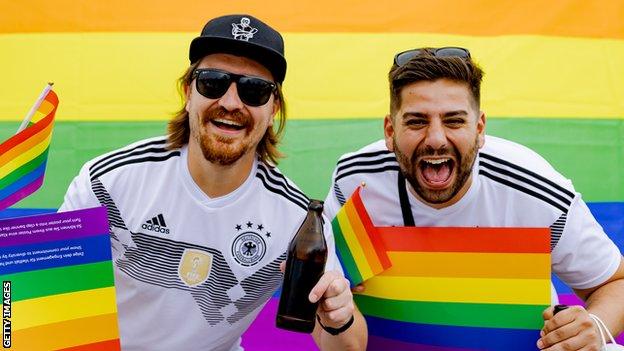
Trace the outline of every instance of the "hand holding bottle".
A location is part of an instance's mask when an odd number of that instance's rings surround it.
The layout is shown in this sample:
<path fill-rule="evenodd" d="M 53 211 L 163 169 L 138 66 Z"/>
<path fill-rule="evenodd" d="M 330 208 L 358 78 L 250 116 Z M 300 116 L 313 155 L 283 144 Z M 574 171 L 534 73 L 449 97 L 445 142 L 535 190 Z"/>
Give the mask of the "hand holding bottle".
<path fill-rule="evenodd" d="M 312 303 L 319 301 L 319 305 L 317 313 L 323 326 L 334 328 L 340 328 L 345 325 L 353 318 L 354 310 L 353 296 L 350 289 L 349 282 L 339 271 L 327 271 L 321 278 L 311 291 L 309 298 Z"/>

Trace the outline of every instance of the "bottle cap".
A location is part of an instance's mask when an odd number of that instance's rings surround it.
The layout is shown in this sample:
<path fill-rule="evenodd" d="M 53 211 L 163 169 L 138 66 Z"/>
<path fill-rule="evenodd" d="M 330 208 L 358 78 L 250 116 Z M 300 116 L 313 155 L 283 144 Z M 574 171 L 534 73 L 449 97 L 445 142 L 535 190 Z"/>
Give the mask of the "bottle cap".
<path fill-rule="evenodd" d="M 314 199 L 311 199 L 309 204 L 308 207 L 309 210 L 320 211 L 324 210 L 323 209 L 323 201 Z"/>

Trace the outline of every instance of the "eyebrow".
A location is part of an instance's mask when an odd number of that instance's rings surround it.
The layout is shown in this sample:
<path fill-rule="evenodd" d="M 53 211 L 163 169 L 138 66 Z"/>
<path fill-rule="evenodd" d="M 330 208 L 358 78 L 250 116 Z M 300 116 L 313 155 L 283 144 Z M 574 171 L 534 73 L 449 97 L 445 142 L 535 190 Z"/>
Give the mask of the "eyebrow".
<path fill-rule="evenodd" d="M 455 110 L 453 111 L 449 111 L 443 114 L 442 117 L 449 117 L 464 116 L 468 116 L 468 112 L 464 110 Z M 402 115 L 402 119 L 405 119 L 409 117 L 425 118 L 429 118 L 428 114 L 420 112 L 406 112 Z"/>

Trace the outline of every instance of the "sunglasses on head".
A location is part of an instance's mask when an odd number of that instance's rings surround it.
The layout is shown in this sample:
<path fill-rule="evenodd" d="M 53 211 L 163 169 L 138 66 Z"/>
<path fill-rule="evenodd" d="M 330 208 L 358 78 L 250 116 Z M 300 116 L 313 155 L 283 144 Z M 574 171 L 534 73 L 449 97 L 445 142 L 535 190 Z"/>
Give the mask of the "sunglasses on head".
<path fill-rule="evenodd" d="M 242 102 L 249 106 L 261 106 L 267 103 L 271 95 L 276 90 L 277 85 L 270 81 L 256 77 L 236 74 L 216 69 L 196 69 L 192 75 L 192 79 L 196 79 L 196 87 L 198 92 L 206 98 L 217 99 L 223 96 L 229 88 L 232 82 L 235 82 L 238 94 Z"/>
<path fill-rule="evenodd" d="M 470 53 L 467 49 L 459 47 L 441 47 L 443 48 L 429 49 L 420 48 L 418 49 L 413 49 L 401 52 L 395 55 L 394 59 L 394 63 L 398 66 L 403 66 L 412 59 L 426 52 L 436 57 L 458 57 L 467 59 L 470 58 Z"/>

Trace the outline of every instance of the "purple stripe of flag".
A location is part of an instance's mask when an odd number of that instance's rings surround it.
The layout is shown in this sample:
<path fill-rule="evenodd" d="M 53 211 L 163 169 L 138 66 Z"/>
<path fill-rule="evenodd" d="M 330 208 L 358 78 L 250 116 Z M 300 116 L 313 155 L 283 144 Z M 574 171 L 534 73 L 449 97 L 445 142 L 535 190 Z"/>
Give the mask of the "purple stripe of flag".
<path fill-rule="evenodd" d="M 91 236 L 106 234 L 109 228 L 106 209 L 105 207 L 97 207 L 83 210 L 51 214 L 39 215 L 36 222 L 28 217 L 16 218 L 3 220 L 0 229 L 0 247 L 4 247 L 61 240 L 66 240 Z M 42 228 L 57 228 L 62 230 L 55 230 L 33 233 L 32 231 Z M 80 227 L 71 229 L 66 227 L 80 223 Z M 32 226 L 36 223 L 44 223 L 45 221 L 48 225 Z M 64 224 L 63 221 L 69 221 Z"/>
<path fill-rule="evenodd" d="M 30 183 L 26 185 L 0 201 L 0 209 L 5 209 L 31 194 L 37 190 L 43 183 L 44 175 L 42 174 L 41 176 Z"/>
<path fill-rule="evenodd" d="M 413 351 L 467 351 L 472 349 L 457 348 L 418 344 L 405 342 L 384 338 L 378 336 L 370 335 L 368 341 L 368 350 L 390 350 Z"/>

